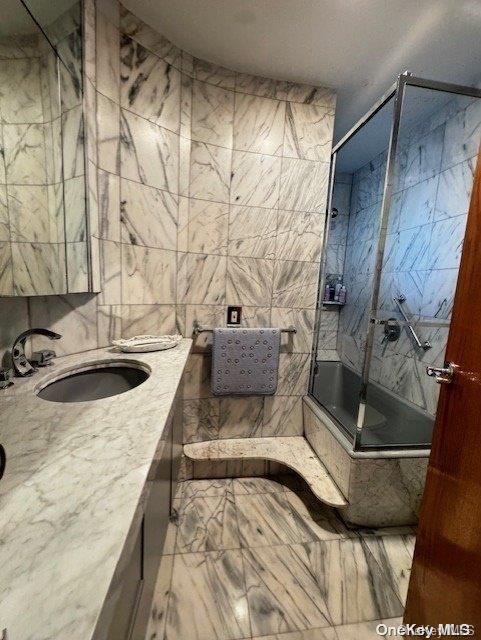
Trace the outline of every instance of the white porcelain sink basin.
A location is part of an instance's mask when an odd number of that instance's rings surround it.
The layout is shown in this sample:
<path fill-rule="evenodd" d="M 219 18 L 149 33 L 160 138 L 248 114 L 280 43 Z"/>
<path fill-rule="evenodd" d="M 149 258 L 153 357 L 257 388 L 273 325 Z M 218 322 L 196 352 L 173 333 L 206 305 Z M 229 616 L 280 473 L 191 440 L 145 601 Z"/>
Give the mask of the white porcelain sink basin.
<path fill-rule="evenodd" d="M 83 369 L 66 372 L 59 378 L 47 384 L 38 391 L 36 395 L 45 400 L 62 403 L 90 401 L 122 394 L 138 386 L 147 380 L 150 374 L 147 369 L 133 362 L 111 362 L 92 365 Z"/>

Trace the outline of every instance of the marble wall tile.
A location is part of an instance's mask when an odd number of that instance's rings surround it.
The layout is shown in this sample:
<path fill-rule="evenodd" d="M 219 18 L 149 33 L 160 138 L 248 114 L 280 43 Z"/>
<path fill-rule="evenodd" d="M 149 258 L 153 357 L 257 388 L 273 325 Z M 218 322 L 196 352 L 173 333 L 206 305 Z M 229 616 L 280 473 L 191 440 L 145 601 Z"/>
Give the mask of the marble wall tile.
<path fill-rule="evenodd" d="M 190 139 L 192 134 L 192 117 L 193 95 L 193 80 L 185 72 L 181 74 L 181 94 L 180 117 L 180 135 Z"/>
<path fill-rule="evenodd" d="M 415 145 L 410 145 L 407 152 L 406 169 L 404 180 L 404 188 L 412 186 L 416 183 L 436 175 L 440 170 L 444 136 L 444 125 L 438 126 L 438 128 L 419 139 Z"/>
<path fill-rule="evenodd" d="M 157 335 L 158 334 L 173 334 L 177 332 L 176 323 L 176 313 L 175 306 L 171 304 L 151 304 L 147 305 L 129 304 L 122 304 L 121 312 L 122 338 L 129 338 L 136 335 L 149 334 Z"/>
<path fill-rule="evenodd" d="M 271 324 L 275 327 L 285 328 L 293 325 L 296 329 L 296 334 L 286 333 L 281 334 L 281 351 L 291 353 L 310 353 L 312 348 L 315 314 L 315 309 L 293 308 L 285 308 L 273 307 L 271 310 Z"/>
<path fill-rule="evenodd" d="M 0 295 L 4 296 L 8 296 L 12 295 L 13 291 L 12 255 L 11 246 L 10 242 L 0 242 Z"/>
<path fill-rule="evenodd" d="M 282 260 L 293 260 L 311 262 L 315 262 L 320 261 L 322 247 L 324 227 L 324 221 L 323 217 L 317 214 L 287 211 L 279 211 L 276 246 L 276 258 Z"/>
<path fill-rule="evenodd" d="M 1 366 L 11 366 L 11 362 L 6 351 L 10 351 L 17 336 L 28 328 L 28 300 L 25 298 L 15 298 L 12 297 L 0 299 L 0 305 L 2 310 L 2 314 L 9 319 L 9 323 L 3 323 L 0 333 L 0 348 L 3 356 L 0 358 Z M 0 291 L 2 286 L 1 265 L 0 267 Z M 0 265 L 2 264 L 1 251 L 2 244 L 0 244 Z M 7 294 L 11 294 L 12 284 L 10 281 L 10 288 Z M 7 263 L 11 265 L 10 256 Z M 11 248 L 7 244 L 9 253 Z"/>
<path fill-rule="evenodd" d="M 119 36 L 118 25 L 109 11 L 109 16 L 98 7 L 96 19 L 97 39 L 97 43 L 101 43 L 101 52 L 97 57 L 96 81 L 98 90 L 105 96 L 118 103 L 119 97 L 120 60 L 119 51 Z"/>
<path fill-rule="evenodd" d="M 7 180 L 6 179 L 6 166 L 5 162 L 6 158 L 6 154 L 3 127 L 0 127 L 0 184 L 5 184 Z"/>
<path fill-rule="evenodd" d="M 99 169 L 98 174 L 99 224 L 99 234 L 102 239 L 120 242 L 120 180 L 118 176 Z"/>
<path fill-rule="evenodd" d="M 192 107 L 192 139 L 197 141 L 232 148 L 233 132 L 234 104 L 234 93 L 211 84 L 194 80 L 193 84 Z"/>
<path fill-rule="evenodd" d="M 234 89 L 235 85 L 235 72 L 218 65 L 196 58 L 193 59 L 193 67 L 194 77 L 199 80 L 227 89 Z"/>
<path fill-rule="evenodd" d="M 234 149 L 272 155 L 281 155 L 284 136 L 284 125 L 286 106 L 284 101 L 273 100 L 250 95 L 237 93 L 235 97 L 234 142 Z"/>
<path fill-rule="evenodd" d="M 475 165 L 475 160 L 471 159 L 458 164 L 442 172 L 439 176 L 439 183 L 435 206 L 434 216 L 435 220 L 439 220 L 465 214 L 468 212 L 473 185 Z"/>
<path fill-rule="evenodd" d="M 6 177 L 9 183 L 38 185 L 46 183 L 44 126 L 40 124 L 9 124 L 3 126 L 3 140 L 5 156 Z"/>
<path fill-rule="evenodd" d="M 175 252 L 164 250 L 124 244 L 122 248 L 122 303 L 127 304 L 153 304 L 160 303 L 167 304 L 175 302 L 175 288 L 176 256 Z"/>
<path fill-rule="evenodd" d="M 120 99 L 122 107 L 174 132 L 178 133 L 180 128 L 180 112 L 181 74 L 177 69 L 157 56 L 151 53 L 144 47 L 126 35 L 122 35 L 121 42 L 121 73 Z"/>
<path fill-rule="evenodd" d="M 48 243 L 50 240 L 50 226 L 51 222 L 47 186 L 13 185 L 8 185 L 8 211 L 10 219 L 10 236 L 8 234 L 8 228 L 6 240 L 11 236 L 12 242 L 41 242 Z"/>
<path fill-rule="evenodd" d="M 6 241 L 10 241 L 10 227 L 9 214 L 7 204 L 7 194 L 6 185 L 0 185 L 0 242 Z"/>
<path fill-rule="evenodd" d="M 303 435 L 302 402 L 302 398 L 298 396 L 270 396 L 265 398 L 262 429 L 262 437 L 285 436 L 298 436 Z"/>
<path fill-rule="evenodd" d="M 226 322 L 226 307 L 223 305 L 186 305 L 186 326 L 185 337 L 194 337 L 192 331 L 195 322 L 203 326 L 212 328 L 213 327 L 225 326 Z M 212 345 L 212 335 L 209 331 L 195 336 L 193 348 L 193 352 L 202 352 L 210 350 Z"/>
<path fill-rule="evenodd" d="M 432 222 L 434 218 L 434 212 L 439 179 L 435 176 L 393 195 L 389 216 L 389 222 L 388 233 L 394 231 L 407 229 L 421 226 Z"/>
<path fill-rule="evenodd" d="M 192 399 L 183 401 L 183 442 L 186 443 L 219 439 L 220 400 L 216 398 L 207 398 L 205 399 Z"/>
<path fill-rule="evenodd" d="M 184 389 L 183 391 L 184 399 L 212 398 L 210 379 L 212 357 L 201 354 L 191 354 L 187 363 L 184 375 Z"/>
<path fill-rule="evenodd" d="M 97 94 L 97 122 L 98 144 L 98 162 L 100 168 L 113 174 L 119 174 L 120 164 L 120 147 L 119 143 L 120 129 L 120 111 L 119 107 L 116 103 L 100 94 Z"/>
<path fill-rule="evenodd" d="M 279 379 L 277 393 L 278 396 L 301 396 L 307 394 L 308 386 L 310 363 L 310 359 L 309 354 L 281 353 L 279 363 Z"/>
<path fill-rule="evenodd" d="M 286 97 L 289 102 L 294 102 L 310 104 L 332 108 L 334 108 L 336 101 L 336 95 L 334 90 L 324 87 L 312 87 L 314 86 L 293 82 L 287 82 L 287 93 Z"/>
<path fill-rule="evenodd" d="M 299 159 L 283 158 L 282 162 L 281 183 L 279 205 L 280 209 L 311 212 L 324 213 L 327 199 L 327 189 L 329 170 L 329 164 Z"/>
<path fill-rule="evenodd" d="M 5 123 L 42 123 L 44 118 L 41 92 L 40 75 L 40 60 L 33 58 L 12 60 L 0 60 L 0 91 L 1 121 Z"/>
<path fill-rule="evenodd" d="M 178 197 L 178 211 L 177 234 L 177 251 L 184 253 L 188 251 L 188 226 L 189 204 L 189 198 L 181 196 Z"/>
<path fill-rule="evenodd" d="M 121 307 L 118 305 L 107 306 L 99 305 L 97 307 L 97 322 L 98 348 L 110 346 L 113 340 L 119 339 L 122 337 L 121 318 Z"/>
<path fill-rule="evenodd" d="M 334 120 L 334 110 L 312 104 L 305 104 L 287 103 L 286 127 L 283 152 L 284 156 L 314 160 L 325 162 L 330 162 Z"/>
<path fill-rule="evenodd" d="M 425 266 L 434 269 L 445 269 L 458 268 L 460 260 L 464 239 L 467 217 L 463 215 L 436 222 L 432 225 L 432 229 L 429 244 L 429 252 Z M 421 270 L 422 267 L 415 267 Z"/>
<path fill-rule="evenodd" d="M 229 202 L 229 178 L 231 163 L 231 150 L 203 143 L 193 142 L 191 148 L 190 185 L 190 196 L 194 198 L 227 203 Z"/>
<path fill-rule="evenodd" d="M 236 398 L 220 398 L 220 413 L 218 438 L 222 439 L 255 437 L 261 434 L 264 403 L 264 397 L 254 397 Z"/>
<path fill-rule="evenodd" d="M 479 143 L 481 135 L 481 100 L 476 99 L 465 109 L 461 110 L 453 117 L 447 120 L 446 127 L 442 160 L 442 168 L 446 169 L 466 160 L 473 158 L 477 155 L 479 148 Z"/>
<path fill-rule="evenodd" d="M 80 105 L 71 109 L 62 115 L 62 128 L 63 136 L 62 140 L 64 141 L 62 148 L 63 168 L 63 174 L 65 179 L 73 178 L 85 174 L 85 163 L 84 146 L 83 142 L 84 138 L 84 124 L 83 119 L 82 106 Z"/>
<path fill-rule="evenodd" d="M 275 257 L 277 221 L 277 211 L 273 209 L 267 209 L 256 207 L 247 207 L 231 205 L 229 217 L 229 246 L 228 251 L 230 256 L 238 256 L 270 259 Z"/>
<path fill-rule="evenodd" d="M 179 294 L 179 301 L 183 301 L 187 304 L 223 304 L 225 299 L 226 258 L 222 256 L 188 253 L 181 256 L 178 268 L 178 272 L 181 282 Z"/>
<path fill-rule="evenodd" d="M 100 267 L 102 286 L 102 290 L 99 296 L 99 304 L 106 305 L 116 305 L 122 303 L 121 294 L 121 244 L 105 240 L 100 240 Z"/>
<path fill-rule="evenodd" d="M 336 349 L 339 324 L 339 313 L 337 309 L 331 310 L 326 308 L 321 311 L 319 323 L 318 345 L 318 349 Z"/>
<path fill-rule="evenodd" d="M 272 300 L 273 306 L 280 307 L 303 308 L 307 309 L 315 307 L 317 294 L 319 266 L 318 263 L 308 263 L 296 261 L 275 261 Z"/>
<path fill-rule="evenodd" d="M 231 204 L 257 206 L 271 208 L 277 207 L 279 195 L 279 185 L 281 166 L 281 159 L 270 156 L 238 151 L 234 151 L 232 163 L 232 174 L 230 198 Z"/>
<path fill-rule="evenodd" d="M 235 88 L 237 92 L 242 93 L 249 94 L 266 98 L 275 98 L 281 100 L 285 100 L 287 96 L 287 82 L 243 73 L 236 73 L 236 79 Z"/>
<path fill-rule="evenodd" d="M 122 109 L 121 114 L 121 168 L 123 177 L 154 187 L 167 190 L 173 193 L 177 193 L 179 176 L 178 166 L 179 160 L 179 137 L 169 130 L 154 124 L 134 114 Z"/>
<path fill-rule="evenodd" d="M 189 195 L 190 183 L 191 148 L 191 140 L 181 136 L 179 138 L 179 187 L 178 191 L 180 195 L 187 197 Z"/>
<path fill-rule="evenodd" d="M 96 317 L 97 309 L 96 296 L 91 294 L 76 294 L 51 297 L 34 297 L 29 301 L 32 326 L 47 327 L 62 335 L 61 339 L 55 342 L 55 350 L 58 356 L 74 353 L 85 350 L 97 348 L 97 334 Z M 37 350 L 43 348 L 51 348 L 51 342 L 46 338 L 34 336 L 32 340 L 32 348 Z"/>
<path fill-rule="evenodd" d="M 177 197 L 168 192 L 122 178 L 120 182 L 120 221 L 122 241 L 126 243 L 165 249 L 175 251 L 177 247 L 177 233 L 178 201 Z"/>
<path fill-rule="evenodd" d="M 440 269 L 427 272 L 424 284 L 420 306 L 420 312 L 422 316 L 441 319 L 450 319 L 453 306 L 454 298 L 458 276 L 458 268 Z"/>
<path fill-rule="evenodd" d="M 226 297 L 228 304 L 234 304 L 260 306 L 270 303 L 272 292 L 272 284 L 273 262 L 268 260 L 251 258 L 235 257 L 229 257 L 227 263 L 227 274 Z"/>
<path fill-rule="evenodd" d="M 86 203 L 85 180 L 85 176 L 78 176 L 64 181 L 63 187 L 64 193 L 65 233 L 67 242 L 85 242 L 87 237 L 86 220 Z"/>
<path fill-rule="evenodd" d="M 14 295 L 51 295 L 66 292 L 65 267 L 65 250 L 63 244 L 23 243 L 12 243 L 12 268 L 14 276 Z"/>
<path fill-rule="evenodd" d="M 181 69 L 182 52 L 166 38 L 160 34 L 121 5 L 120 6 L 120 31 L 130 37 L 177 69 Z"/>
<path fill-rule="evenodd" d="M 190 201 L 188 225 L 188 248 L 190 252 L 211 254 L 216 255 L 223 255 L 227 254 L 228 235 L 229 227 L 229 206 L 226 204 L 193 199 L 191 197 Z"/>

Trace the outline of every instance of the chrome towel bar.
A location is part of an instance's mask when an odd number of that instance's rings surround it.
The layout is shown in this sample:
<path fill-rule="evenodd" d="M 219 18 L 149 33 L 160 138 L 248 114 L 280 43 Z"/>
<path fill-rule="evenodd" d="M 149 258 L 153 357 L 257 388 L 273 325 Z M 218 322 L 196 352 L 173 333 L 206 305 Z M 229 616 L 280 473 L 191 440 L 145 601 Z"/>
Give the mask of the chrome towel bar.
<path fill-rule="evenodd" d="M 397 306 L 399 311 L 407 325 L 408 328 L 415 342 L 418 347 L 424 350 L 429 350 L 432 346 L 428 340 L 422 342 L 418 336 L 407 315 L 402 305 L 406 300 L 406 298 L 403 294 L 399 294 L 393 298 L 393 300 Z"/>
<path fill-rule="evenodd" d="M 193 335 L 197 335 L 203 332 L 213 332 L 213 328 L 209 328 L 201 326 L 196 320 L 193 325 Z M 285 333 L 296 334 L 298 330 L 293 326 L 289 326 L 289 327 L 281 329 L 281 333 Z M 229 326 L 225 328 L 244 328 L 237 326 Z"/>

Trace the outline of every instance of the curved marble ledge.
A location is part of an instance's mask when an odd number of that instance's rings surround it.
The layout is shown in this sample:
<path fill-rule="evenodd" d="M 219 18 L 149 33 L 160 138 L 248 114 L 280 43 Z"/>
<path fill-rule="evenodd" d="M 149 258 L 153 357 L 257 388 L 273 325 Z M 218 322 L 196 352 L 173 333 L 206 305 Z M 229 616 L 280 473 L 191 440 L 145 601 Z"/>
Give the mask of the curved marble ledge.
<path fill-rule="evenodd" d="M 187 457 L 196 460 L 245 459 L 265 459 L 281 463 L 289 467 L 303 477 L 319 500 L 333 507 L 340 508 L 348 506 L 347 501 L 317 456 L 303 436 L 294 436 L 290 437 L 269 437 L 216 440 L 189 444 L 184 445 L 184 452 Z"/>
<path fill-rule="evenodd" d="M 117 353 L 110 349 L 101 349 L 58 358 L 53 365 L 28 378 L 15 380 L 15 385 L 0 394 L 0 440 L 7 452 L 6 472 L 0 484 L 0 629 L 7 628 L 11 640 L 87 640 L 98 637 L 108 608 L 119 584 L 125 552 L 134 541 L 132 535 L 150 488 L 149 475 L 162 454 L 166 439 L 166 429 L 192 343 L 191 339 L 184 339 L 176 348 L 166 351 L 138 354 Z M 82 403 L 54 403 L 39 398 L 34 391 L 64 373 L 107 361 L 136 362 L 151 370 L 151 375 L 143 384 L 120 395 Z"/>

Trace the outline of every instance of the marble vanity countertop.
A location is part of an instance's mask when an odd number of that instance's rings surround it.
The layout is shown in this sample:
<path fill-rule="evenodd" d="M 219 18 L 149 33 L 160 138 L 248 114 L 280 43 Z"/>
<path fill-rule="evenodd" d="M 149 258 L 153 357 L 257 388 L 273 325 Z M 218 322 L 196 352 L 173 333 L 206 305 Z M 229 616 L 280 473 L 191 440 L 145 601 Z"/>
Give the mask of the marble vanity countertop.
<path fill-rule="evenodd" d="M 16 379 L 14 386 L 0 393 L 0 440 L 7 452 L 6 472 L 0 483 L 0 638 L 5 627 L 11 640 L 90 640 L 99 622 L 131 528 L 142 502 L 153 461 L 160 455 L 164 433 L 193 341 L 184 338 L 177 348 L 153 353 L 130 354 L 101 349 L 58 358 L 52 366 L 38 372 L 30 378 Z M 139 362 L 151 370 L 150 377 L 141 385 L 123 394 L 99 400 L 77 403 L 57 403 L 40 399 L 34 392 L 48 380 L 61 377 L 62 372 L 97 362 L 119 360 Z"/>

